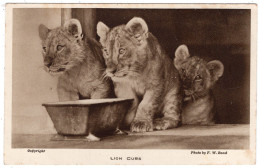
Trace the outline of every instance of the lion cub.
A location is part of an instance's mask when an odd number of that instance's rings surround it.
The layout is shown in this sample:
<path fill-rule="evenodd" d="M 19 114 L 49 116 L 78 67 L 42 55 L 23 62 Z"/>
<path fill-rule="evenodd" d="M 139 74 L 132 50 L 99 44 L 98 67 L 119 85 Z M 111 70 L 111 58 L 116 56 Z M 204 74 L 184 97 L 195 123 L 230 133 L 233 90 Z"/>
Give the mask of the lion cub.
<path fill-rule="evenodd" d="M 214 96 L 212 92 L 212 88 L 218 79 L 223 75 L 224 69 L 223 65 L 219 60 L 215 60 L 208 62 L 196 56 L 190 57 L 188 49 L 186 45 L 181 45 L 176 49 L 175 55 L 174 64 L 178 71 L 181 77 L 184 94 L 184 99 L 182 117 L 182 124 L 195 124 L 206 125 L 215 123 L 214 116 L 215 116 L 214 103 L 215 103 Z"/>
<path fill-rule="evenodd" d="M 81 25 L 79 21 L 75 19 L 71 19 L 64 24 L 64 26 L 60 27 L 50 30 L 45 26 L 41 24 L 39 27 L 39 35 L 42 41 L 42 50 L 45 68 L 46 71 L 52 75 L 59 75 L 58 85 L 57 86 L 59 101 L 78 100 L 84 98 L 106 98 L 110 96 L 111 92 L 111 84 L 109 80 L 102 80 L 102 76 L 104 72 L 105 68 L 105 63 L 102 54 L 101 47 L 97 41 L 91 39 L 87 39 L 87 43 L 83 41 L 82 30 Z"/>
<path fill-rule="evenodd" d="M 163 130 L 177 127 L 180 121 L 181 99 L 179 77 L 178 72 L 172 64 L 172 62 L 168 56 L 164 52 L 155 36 L 149 32 L 147 24 L 142 18 L 134 17 L 125 25 L 117 26 L 111 29 L 100 21 L 97 26 L 97 33 L 100 37 L 100 41 L 103 47 L 103 54 L 107 66 L 106 71 L 106 75 L 111 78 L 114 84 L 115 92 L 116 96 L 122 98 L 134 98 L 134 102 L 126 115 L 124 123 L 127 128 L 129 125 L 132 132 L 143 132 L 157 130 Z"/>

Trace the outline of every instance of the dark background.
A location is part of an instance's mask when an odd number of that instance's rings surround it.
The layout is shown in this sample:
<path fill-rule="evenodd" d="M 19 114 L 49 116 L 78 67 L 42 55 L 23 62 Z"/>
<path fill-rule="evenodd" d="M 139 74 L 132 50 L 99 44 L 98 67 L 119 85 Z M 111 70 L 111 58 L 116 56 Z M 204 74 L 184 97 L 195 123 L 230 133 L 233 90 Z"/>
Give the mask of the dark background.
<path fill-rule="evenodd" d="M 249 123 L 249 115 L 250 75 L 250 10 L 245 10 L 241 9 L 237 10 L 231 9 L 206 9 L 180 9 L 176 10 L 170 9 L 96 9 L 96 22 L 101 21 L 103 22 L 111 28 L 118 25 L 126 23 L 135 16 L 141 17 L 147 22 L 149 30 L 152 33 L 157 37 L 161 45 L 166 51 L 171 58 L 174 58 L 174 54 L 177 47 L 182 44 L 186 44 L 190 51 L 191 55 L 195 55 L 207 58 L 209 60 L 219 59 L 225 66 L 224 74 L 219 80 L 213 90 L 216 99 L 217 115 L 218 123 Z"/>

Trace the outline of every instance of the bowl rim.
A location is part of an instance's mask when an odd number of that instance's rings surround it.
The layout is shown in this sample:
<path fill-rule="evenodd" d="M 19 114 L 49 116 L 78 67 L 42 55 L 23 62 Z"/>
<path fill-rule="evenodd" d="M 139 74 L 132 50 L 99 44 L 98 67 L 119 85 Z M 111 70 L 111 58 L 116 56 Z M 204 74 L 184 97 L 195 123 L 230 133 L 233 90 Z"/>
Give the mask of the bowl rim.
<path fill-rule="evenodd" d="M 128 102 L 135 100 L 132 98 L 107 98 L 103 99 L 86 99 L 82 100 L 68 101 L 55 102 L 43 103 L 42 106 L 48 107 L 65 106 L 90 106 L 102 104 L 109 104 L 121 102 L 125 102 L 130 101 Z M 95 102 L 98 100 L 100 102 Z"/>

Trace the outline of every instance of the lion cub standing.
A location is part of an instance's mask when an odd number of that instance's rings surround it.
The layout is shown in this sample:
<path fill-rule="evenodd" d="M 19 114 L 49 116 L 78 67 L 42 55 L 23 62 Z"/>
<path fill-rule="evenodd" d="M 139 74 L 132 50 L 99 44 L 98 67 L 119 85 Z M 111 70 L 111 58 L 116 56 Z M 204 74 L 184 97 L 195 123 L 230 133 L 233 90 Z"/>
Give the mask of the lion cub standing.
<path fill-rule="evenodd" d="M 42 41 L 43 56 L 44 60 L 45 70 L 49 73 L 53 75 L 59 75 L 58 86 L 57 86 L 59 101 L 78 100 L 81 98 L 106 98 L 110 96 L 111 92 L 111 84 L 109 80 L 102 80 L 102 76 L 105 68 L 104 60 L 102 55 L 101 46 L 94 40 L 90 39 L 86 42 L 83 41 L 82 30 L 81 25 L 79 21 L 75 19 L 71 19 L 64 24 L 64 26 L 49 30 L 46 26 L 42 25 L 39 26 L 39 35 Z"/>
<path fill-rule="evenodd" d="M 182 116 L 182 124 L 197 124 L 206 125 L 215 123 L 214 118 L 215 115 L 214 104 L 215 103 L 214 96 L 211 90 L 217 80 L 223 75 L 224 67 L 220 61 L 216 60 L 211 61 L 207 63 L 206 61 L 196 56 L 190 57 L 190 55 L 187 46 L 181 45 L 176 49 L 175 55 L 174 64 L 178 71 L 181 77 L 183 89 L 184 89 L 184 100 Z"/>

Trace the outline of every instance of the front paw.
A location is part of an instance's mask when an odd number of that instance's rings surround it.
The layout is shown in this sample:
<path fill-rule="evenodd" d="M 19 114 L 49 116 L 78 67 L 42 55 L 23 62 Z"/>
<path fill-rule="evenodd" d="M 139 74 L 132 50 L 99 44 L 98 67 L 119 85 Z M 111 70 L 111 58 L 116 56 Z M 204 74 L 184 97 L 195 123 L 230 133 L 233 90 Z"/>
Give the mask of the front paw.
<path fill-rule="evenodd" d="M 131 132 L 146 132 L 153 131 L 153 125 L 152 121 L 146 120 L 134 120 L 131 124 L 131 129 L 130 127 Z"/>
<path fill-rule="evenodd" d="M 116 130 L 114 132 L 115 135 L 128 135 L 128 133 L 127 132 L 120 130 L 122 129 L 116 128 Z"/>
<path fill-rule="evenodd" d="M 179 121 L 168 118 L 158 118 L 154 120 L 153 125 L 154 127 L 153 128 L 157 130 L 165 130 L 170 128 L 174 128 L 178 126 Z"/>

